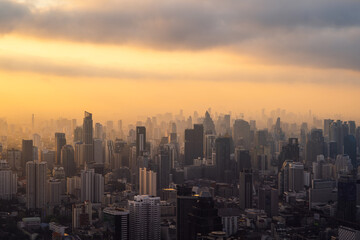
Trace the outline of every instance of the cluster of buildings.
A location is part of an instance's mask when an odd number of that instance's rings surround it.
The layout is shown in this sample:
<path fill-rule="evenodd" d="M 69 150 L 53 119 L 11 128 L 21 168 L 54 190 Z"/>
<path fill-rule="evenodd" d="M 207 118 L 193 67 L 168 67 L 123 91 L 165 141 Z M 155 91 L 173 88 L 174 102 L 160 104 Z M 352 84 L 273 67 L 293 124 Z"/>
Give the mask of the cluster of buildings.
<path fill-rule="evenodd" d="M 85 112 L 81 127 L 74 120 L 61 119 L 35 126 L 33 117 L 32 128 L 24 132 L 1 121 L 0 128 L 1 137 L 0 184 L 0 202 L 1 218 L 8 221 L 0 232 L 1 236 L 26 237 L 33 239 L 174 239 L 183 240 L 207 239 L 360 239 L 360 180 L 358 176 L 360 141 L 360 128 L 352 121 L 345 122 L 326 119 L 322 122 L 316 119 L 311 123 L 304 122 L 300 124 L 284 122 L 274 114 L 270 117 L 263 116 L 266 127 L 259 129 L 255 120 L 247 121 L 241 117 L 231 118 L 231 114 L 213 114 L 209 111 L 202 117 L 196 113 L 191 117 L 185 118 L 182 113 L 173 117 L 170 113 L 128 125 L 127 134 L 120 120 L 115 128 L 112 121 L 94 124 L 92 113 Z M 14 233 L 12 221 L 20 231 Z M 23 139 L 29 133 L 33 139 Z"/>

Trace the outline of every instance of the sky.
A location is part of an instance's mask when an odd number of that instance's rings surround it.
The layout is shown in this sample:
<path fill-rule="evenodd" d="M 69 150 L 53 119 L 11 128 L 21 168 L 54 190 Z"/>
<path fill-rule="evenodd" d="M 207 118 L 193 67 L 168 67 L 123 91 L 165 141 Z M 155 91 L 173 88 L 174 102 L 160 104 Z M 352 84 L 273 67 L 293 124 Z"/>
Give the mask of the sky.
<path fill-rule="evenodd" d="M 262 0 L 128 0 L 0 0 L 0 116 L 12 119 L 22 119 L 34 113 L 42 117 L 80 117 L 84 110 L 92 112 L 102 119 L 134 119 L 139 115 L 152 115 L 163 112 L 177 112 L 181 109 L 189 113 L 195 110 L 205 111 L 209 107 L 218 112 L 248 112 L 264 108 L 268 109 L 283 108 L 296 113 L 310 110 L 324 117 L 338 115 L 358 120 L 360 116 L 357 104 L 360 100 L 360 1 L 320 0 L 316 1 Z"/>

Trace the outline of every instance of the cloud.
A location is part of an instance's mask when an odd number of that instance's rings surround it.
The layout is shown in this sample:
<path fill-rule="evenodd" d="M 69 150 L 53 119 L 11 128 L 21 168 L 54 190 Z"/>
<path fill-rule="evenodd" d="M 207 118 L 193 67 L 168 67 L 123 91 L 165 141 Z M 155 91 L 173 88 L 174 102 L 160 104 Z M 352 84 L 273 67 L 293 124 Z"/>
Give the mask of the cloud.
<path fill-rule="evenodd" d="M 195 51 L 213 48 L 226 48 L 237 53 L 247 54 L 276 63 L 308 65 L 316 67 L 353 69 L 352 70 L 360 71 L 360 2 L 348 0 L 341 1 L 333 0 L 320 0 L 316 1 L 306 0 L 299 1 L 279 0 L 270 1 L 266 0 L 206 0 L 192 1 L 188 0 L 108 1 L 98 1 L 97 5 L 75 7 L 71 8 L 59 7 L 53 7 L 46 9 L 35 9 L 26 4 L 0 0 L 0 33 L 15 32 L 42 37 L 99 43 L 104 44 L 128 44 L 144 46 L 162 50 L 186 50 Z"/>

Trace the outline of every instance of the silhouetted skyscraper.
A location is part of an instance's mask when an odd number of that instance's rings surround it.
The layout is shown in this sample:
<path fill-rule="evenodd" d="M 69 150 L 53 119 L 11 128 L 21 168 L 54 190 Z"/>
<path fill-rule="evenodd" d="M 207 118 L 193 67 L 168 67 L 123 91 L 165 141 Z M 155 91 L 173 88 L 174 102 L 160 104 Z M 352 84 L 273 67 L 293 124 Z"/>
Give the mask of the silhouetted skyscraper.
<path fill-rule="evenodd" d="M 309 166 L 313 165 L 312 164 L 312 162 L 316 161 L 318 155 L 324 155 L 326 156 L 328 154 L 324 154 L 324 139 L 323 134 L 321 129 L 312 129 L 309 137 L 308 138 L 306 145 L 306 164 Z"/>
<path fill-rule="evenodd" d="M 66 145 L 66 142 L 65 133 L 55 133 L 55 165 L 60 165 L 61 163 L 61 150 L 64 145 Z"/>
<path fill-rule="evenodd" d="M 22 143 L 22 147 L 21 160 L 22 158 L 21 164 L 21 168 L 24 175 L 26 171 L 26 163 L 34 160 L 33 157 L 33 141 L 31 140 L 24 140 L 23 138 Z"/>
<path fill-rule="evenodd" d="M 356 191 L 356 179 L 352 178 L 354 177 L 350 175 L 341 175 L 338 181 L 338 196 L 337 213 L 337 217 L 344 220 L 351 222 L 355 222 L 356 220 L 356 196 L 357 192 Z"/>
<path fill-rule="evenodd" d="M 26 203 L 27 209 L 40 209 L 45 207 L 46 201 L 46 189 L 47 167 L 47 162 L 30 161 L 26 163 L 26 178 L 27 182 L 26 189 Z"/>
<path fill-rule="evenodd" d="M 253 183 L 253 175 L 252 171 L 248 169 L 244 169 L 241 173 L 240 171 L 240 179 L 239 183 L 240 187 L 240 194 L 239 198 L 240 206 L 241 209 L 252 208 L 252 203 Z"/>
<path fill-rule="evenodd" d="M 203 158 L 203 150 L 204 129 L 202 124 L 194 124 L 194 129 L 186 129 L 185 132 L 185 161 L 184 165 L 191 165 L 193 164 L 193 160 L 199 158 Z"/>
<path fill-rule="evenodd" d="M 84 163 L 89 163 L 93 162 L 93 125 L 92 114 L 87 112 L 85 112 L 85 115 L 83 121 L 83 146 L 82 144 L 83 149 L 83 153 Z"/>
<path fill-rule="evenodd" d="M 357 163 L 357 145 L 356 140 L 354 136 L 355 135 L 348 135 L 344 137 L 344 154 L 346 154 L 350 157 L 352 165 L 353 165 L 354 169 L 357 169 L 358 164 Z"/>
<path fill-rule="evenodd" d="M 278 207 L 279 209 L 278 202 L 278 190 L 270 187 L 268 186 L 263 186 L 265 187 L 260 187 L 259 190 L 258 195 L 259 193 L 258 202 L 258 208 L 264 210 L 265 210 L 266 214 L 271 217 L 276 216 L 278 213 Z"/>
<path fill-rule="evenodd" d="M 225 177 L 226 171 L 227 171 L 231 170 L 230 161 L 230 138 L 228 137 L 220 137 L 215 140 L 216 153 L 216 161 L 217 177 L 218 181 L 223 182 L 225 181 Z"/>
<path fill-rule="evenodd" d="M 189 214 L 191 211 L 197 200 L 197 196 L 193 195 L 191 187 L 177 185 L 177 203 L 176 212 L 177 210 L 176 216 L 177 222 L 176 220 L 177 226 L 177 239 L 180 240 L 186 240 L 190 239 L 190 223 L 189 225 L 190 219 Z"/>
<path fill-rule="evenodd" d="M 142 156 L 144 151 L 146 150 L 146 128 L 143 126 L 137 126 L 136 129 L 136 156 Z"/>
<path fill-rule="evenodd" d="M 71 177 L 75 175 L 76 173 L 76 169 L 74 148 L 70 145 L 64 145 L 61 150 L 61 164 L 64 168 L 65 173 L 65 177 Z"/>
<path fill-rule="evenodd" d="M 244 120 L 240 119 L 236 119 L 233 126 L 233 139 L 235 146 L 242 146 L 246 148 L 248 148 L 250 143 L 250 126 L 248 122 Z"/>
<path fill-rule="evenodd" d="M 240 148 L 236 148 L 235 151 L 235 159 L 237 166 L 237 171 L 238 173 L 244 170 L 245 169 L 250 169 L 252 168 L 251 163 L 251 158 L 249 150 L 247 150 Z"/>

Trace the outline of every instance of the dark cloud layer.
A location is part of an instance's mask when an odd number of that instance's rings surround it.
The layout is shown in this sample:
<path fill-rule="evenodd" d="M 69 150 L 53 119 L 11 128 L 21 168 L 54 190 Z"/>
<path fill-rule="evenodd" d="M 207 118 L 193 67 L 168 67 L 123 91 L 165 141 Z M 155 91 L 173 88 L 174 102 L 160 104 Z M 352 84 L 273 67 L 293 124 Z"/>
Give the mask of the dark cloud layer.
<path fill-rule="evenodd" d="M 201 0 L 197 1 L 177 0 L 121 1 L 117 3 L 102 1 L 98 8 L 80 8 L 70 11 L 59 8 L 43 11 L 35 10 L 24 4 L 0 0 L 0 33 L 18 32 L 37 36 L 100 43 L 123 44 L 136 44 L 163 50 L 182 49 L 193 51 L 219 47 L 225 47 L 236 52 L 248 54 L 267 59 L 271 61 L 289 64 L 299 64 L 320 67 L 340 68 L 360 70 L 360 2 L 347 0 L 342 1 L 332 0 L 303 0 L 299 1 L 279 0 L 270 1 L 266 0 Z"/>

